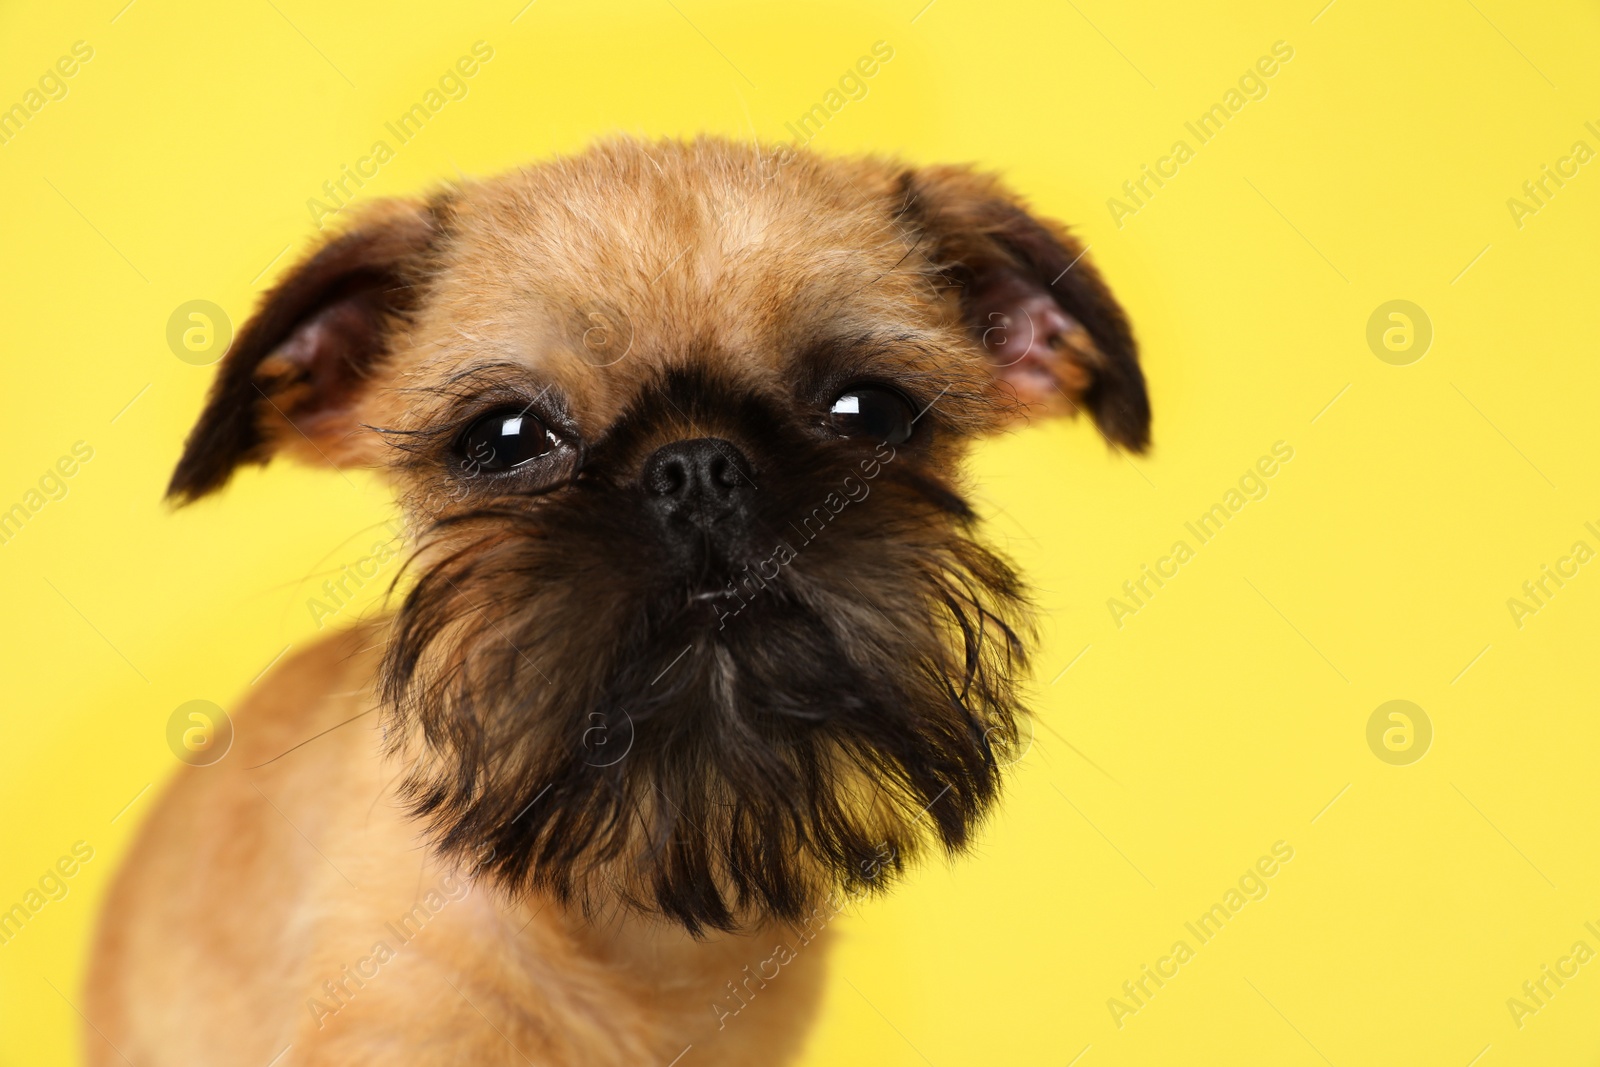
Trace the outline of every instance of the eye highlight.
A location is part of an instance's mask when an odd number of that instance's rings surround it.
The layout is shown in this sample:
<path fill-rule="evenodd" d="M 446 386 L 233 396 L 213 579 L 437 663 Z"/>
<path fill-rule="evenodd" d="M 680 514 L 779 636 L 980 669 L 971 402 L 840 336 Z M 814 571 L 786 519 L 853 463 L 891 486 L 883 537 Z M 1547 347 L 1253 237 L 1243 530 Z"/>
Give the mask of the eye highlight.
<path fill-rule="evenodd" d="M 862 438 L 899 445 L 910 438 L 916 417 L 908 400 L 895 390 L 879 386 L 862 385 L 853 387 L 840 394 L 833 402 L 828 417 L 828 425 L 839 437 Z"/>
<path fill-rule="evenodd" d="M 525 407 L 508 406 L 491 411 L 477 418 L 461 435 L 456 444 L 456 450 L 465 463 L 481 471 L 494 473 L 512 470 L 549 453 L 557 440 L 545 425 Z"/>

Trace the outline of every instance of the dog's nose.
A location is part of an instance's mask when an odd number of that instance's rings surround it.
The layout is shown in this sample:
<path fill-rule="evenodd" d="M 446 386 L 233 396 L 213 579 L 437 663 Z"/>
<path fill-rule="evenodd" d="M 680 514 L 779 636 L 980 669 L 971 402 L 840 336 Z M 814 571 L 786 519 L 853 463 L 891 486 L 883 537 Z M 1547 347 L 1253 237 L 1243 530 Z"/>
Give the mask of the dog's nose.
<path fill-rule="evenodd" d="M 660 448 L 645 460 L 641 480 L 653 510 L 664 519 L 692 523 L 705 529 L 729 519 L 743 519 L 753 482 L 749 462 L 737 447 L 726 439 L 706 437 L 674 442 Z"/>

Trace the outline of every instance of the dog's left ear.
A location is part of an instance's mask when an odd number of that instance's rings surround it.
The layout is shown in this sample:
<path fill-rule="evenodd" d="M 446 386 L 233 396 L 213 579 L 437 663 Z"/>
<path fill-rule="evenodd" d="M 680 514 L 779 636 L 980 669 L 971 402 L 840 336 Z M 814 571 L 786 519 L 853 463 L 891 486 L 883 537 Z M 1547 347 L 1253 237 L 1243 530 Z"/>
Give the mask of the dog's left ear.
<path fill-rule="evenodd" d="M 223 359 L 200 418 L 189 435 L 167 490 L 167 498 L 186 504 L 222 487 L 243 462 L 265 463 L 280 448 L 314 462 L 363 462 L 353 412 L 368 380 L 389 351 L 394 325 L 414 306 L 418 283 L 439 226 L 433 205 L 401 201 L 383 201 L 366 210 L 349 230 L 327 241 L 263 298 Z"/>
<path fill-rule="evenodd" d="M 1086 407 L 1108 442 L 1139 452 L 1149 444 L 1150 407 L 1136 346 L 1126 315 L 1080 247 L 1059 224 L 1035 217 L 995 179 L 963 168 L 937 167 L 905 172 L 901 179 L 903 198 L 899 223 L 920 228 L 931 245 L 930 256 L 960 293 L 964 315 L 973 334 L 988 353 L 997 375 L 1033 413 L 1070 414 Z"/>

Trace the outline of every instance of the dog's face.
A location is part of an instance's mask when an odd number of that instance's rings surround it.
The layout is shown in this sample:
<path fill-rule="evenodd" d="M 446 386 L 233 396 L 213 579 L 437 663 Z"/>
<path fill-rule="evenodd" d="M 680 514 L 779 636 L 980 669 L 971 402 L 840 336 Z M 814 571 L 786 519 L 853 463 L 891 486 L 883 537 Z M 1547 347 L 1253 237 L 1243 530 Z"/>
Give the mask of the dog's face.
<path fill-rule="evenodd" d="M 391 629 L 381 687 L 392 740 L 411 767 L 406 796 L 441 852 L 481 860 L 509 891 L 537 888 L 591 907 L 618 902 L 700 929 L 798 917 L 830 889 L 876 888 L 928 837 L 956 850 L 996 795 L 1002 748 L 1015 737 L 1026 648 L 1025 596 L 1008 564 L 976 542 L 956 471 L 970 443 L 1027 412 L 1089 411 L 1109 442 L 1143 448 L 1150 414 L 1130 332 L 1118 305 L 1063 230 L 1034 219 L 993 182 L 962 170 L 923 170 L 703 141 L 688 145 L 620 143 L 418 202 L 381 204 L 291 273 L 239 334 L 175 474 L 170 492 L 189 500 L 222 486 L 235 466 L 284 450 L 318 462 L 379 467 L 392 478 L 418 539 L 407 588 Z"/>

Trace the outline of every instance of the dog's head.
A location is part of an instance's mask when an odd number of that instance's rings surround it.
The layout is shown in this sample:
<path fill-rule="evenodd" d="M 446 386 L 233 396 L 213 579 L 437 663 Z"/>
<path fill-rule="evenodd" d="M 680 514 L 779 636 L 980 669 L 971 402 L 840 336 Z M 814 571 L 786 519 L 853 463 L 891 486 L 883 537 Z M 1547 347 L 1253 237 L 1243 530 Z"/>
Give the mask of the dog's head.
<path fill-rule="evenodd" d="M 1150 409 L 1126 318 L 1063 229 L 1033 216 L 995 182 L 963 169 L 924 169 L 706 141 L 649 145 L 623 142 L 415 202 L 381 203 L 287 275 L 235 340 L 169 487 L 185 501 L 222 487 L 235 467 L 284 450 L 315 462 L 378 467 L 392 478 L 418 540 L 402 605 L 393 620 L 381 686 L 392 737 L 411 767 L 405 795 L 443 853 L 478 857 L 508 890 L 539 889 L 586 906 L 618 901 L 698 929 L 797 917 L 827 892 L 880 886 L 927 837 L 957 850 L 997 793 L 1001 751 L 1016 738 L 1027 631 L 1024 593 L 1008 564 L 977 543 L 956 470 L 971 442 L 1024 414 L 1087 411 L 1109 442 L 1136 450 L 1146 444 Z"/>

